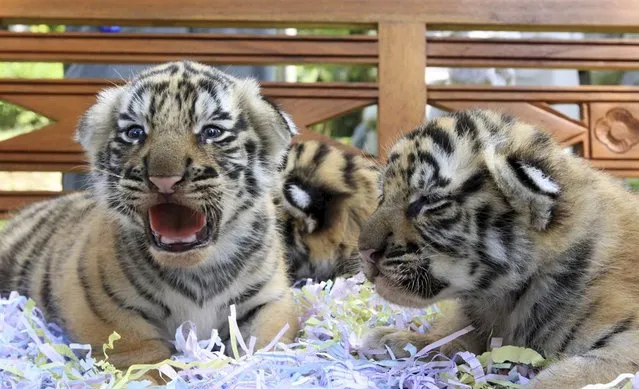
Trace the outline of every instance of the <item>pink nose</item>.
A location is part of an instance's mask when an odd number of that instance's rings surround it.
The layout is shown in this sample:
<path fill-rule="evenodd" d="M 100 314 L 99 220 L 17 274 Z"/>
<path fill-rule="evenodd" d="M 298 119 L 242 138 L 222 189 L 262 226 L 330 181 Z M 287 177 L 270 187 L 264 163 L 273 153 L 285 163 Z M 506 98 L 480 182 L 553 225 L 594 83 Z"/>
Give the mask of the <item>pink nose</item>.
<path fill-rule="evenodd" d="M 152 176 L 148 178 L 158 189 L 159 193 L 168 194 L 174 193 L 173 186 L 183 178 L 182 176 L 170 176 L 166 177 L 160 176 Z"/>

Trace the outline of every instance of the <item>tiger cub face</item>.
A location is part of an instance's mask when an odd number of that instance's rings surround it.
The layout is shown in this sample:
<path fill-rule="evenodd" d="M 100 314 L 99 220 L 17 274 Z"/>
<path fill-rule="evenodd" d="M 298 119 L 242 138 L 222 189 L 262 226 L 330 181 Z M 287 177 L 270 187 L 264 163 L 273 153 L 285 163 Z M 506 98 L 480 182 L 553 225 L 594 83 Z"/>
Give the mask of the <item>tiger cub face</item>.
<path fill-rule="evenodd" d="M 224 251 L 231 243 L 233 237 L 225 236 L 225 226 L 244 214 L 247 209 L 269 203 L 281 158 L 296 130 L 289 117 L 260 96 L 257 82 L 234 78 L 213 68 L 192 62 L 176 62 L 158 66 L 142 73 L 126 85 L 105 90 L 98 96 L 98 102 L 82 117 L 76 137 L 86 150 L 90 160 L 93 189 L 98 199 L 116 215 L 124 226 L 145 231 L 153 258 L 165 265 L 178 267 L 193 266 L 209 258 L 213 248 Z"/>
<path fill-rule="evenodd" d="M 353 275 L 360 270 L 361 260 L 357 246 L 357 241 L 362 223 L 369 217 L 376 208 L 378 195 L 377 183 L 378 177 L 377 166 L 361 156 L 352 154 L 325 143 L 310 140 L 298 142 L 290 147 L 281 168 L 282 184 L 279 199 L 281 206 L 279 220 L 283 234 L 289 269 L 289 273 L 294 281 L 310 278 L 319 281 L 324 281 L 335 277 Z"/>
<path fill-rule="evenodd" d="M 550 137 L 528 125 L 490 111 L 466 111 L 437 118 L 402 137 L 391 150 L 382 180 L 383 192 L 379 208 L 364 225 L 358 242 L 364 258 L 365 273 L 383 297 L 397 304 L 420 307 L 441 299 L 484 293 L 498 296 L 500 291 L 511 290 L 530 274 L 536 265 L 532 258 L 534 235 L 545 230 L 561 212 L 561 205 L 555 200 L 560 187 L 548 177 L 553 168 L 551 163 L 540 154 L 552 149 L 558 155 L 563 155 L 558 146 L 553 146 Z"/>

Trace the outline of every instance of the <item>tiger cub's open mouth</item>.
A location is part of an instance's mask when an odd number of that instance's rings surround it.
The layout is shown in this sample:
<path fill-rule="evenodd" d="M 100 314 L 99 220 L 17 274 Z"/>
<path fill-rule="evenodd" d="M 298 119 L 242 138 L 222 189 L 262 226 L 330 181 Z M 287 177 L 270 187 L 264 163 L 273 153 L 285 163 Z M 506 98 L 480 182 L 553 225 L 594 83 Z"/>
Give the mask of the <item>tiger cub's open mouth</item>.
<path fill-rule="evenodd" d="M 172 203 L 163 203 L 154 206 L 149 209 L 148 226 L 150 233 L 152 244 L 161 250 L 172 252 L 184 252 L 199 247 L 208 245 L 211 242 L 213 229 L 212 223 L 207 221 L 206 215 L 188 207 Z"/>

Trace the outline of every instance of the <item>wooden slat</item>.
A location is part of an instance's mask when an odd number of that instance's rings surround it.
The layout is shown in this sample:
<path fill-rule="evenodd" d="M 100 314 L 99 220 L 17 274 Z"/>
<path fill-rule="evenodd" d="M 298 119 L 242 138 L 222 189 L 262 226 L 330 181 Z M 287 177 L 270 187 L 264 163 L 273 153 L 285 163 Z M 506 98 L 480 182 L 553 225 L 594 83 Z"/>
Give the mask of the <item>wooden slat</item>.
<path fill-rule="evenodd" d="M 2 152 L 0 155 L 0 162 L 4 157 L 5 159 L 17 162 L 47 162 L 65 164 L 77 162 L 82 153 L 47 153 L 43 152 L 33 153 L 32 157 L 25 153 L 20 153 Z"/>
<path fill-rule="evenodd" d="M 554 39 L 482 39 L 460 38 L 428 38 L 428 58 L 429 66 L 452 67 L 503 67 L 526 68 L 558 68 L 581 69 L 619 69 L 626 70 L 639 68 L 639 40 L 633 39 L 586 39 L 582 40 Z"/>
<path fill-rule="evenodd" d="M 77 153 L 82 151 L 79 145 L 74 142 L 70 142 L 79 119 L 84 111 L 95 101 L 95 97 L 91 95 L 80 96 L 76 95 L 9 95 L 0 93 L 0 99 L 15 104 L 53 119 L 53 123 L 45 126 L 35 131 L 29 132 L 0 142 L 0 151 L 11 152 L 48 152 Z"/>
<path fill-rule="evenodd" d="M 377 37 L 370 36 L 284 36 L 209 34 L 149 34 L 55 33 L 49 34 L 0 32 L 0 60 L 9 61 L 54 61 L 84 63 L 134 63 L 151 64 L 186 59 L 207 63 L 226 64 L 316 63 L 335 63 L 356 64 L 377 62 Z"/>
<path fill-rule="evenodd" d="M 590 130 L 583 142 L 583 146 L 581 150 L 581 154 L 585 159 L 591 159 L 592 149 L 590 138 Z M 590 125 L 591 120 L 590 119 L 590 103 L 579 103 L 580 108 L 582 121 L 588 125 Z"/>
<path fill-rule="evenodd" d="M 86 159 L 83 153 L 34 152 L 8 152 L 0 151 L 0 171 L 43 171 L 66 172 L 80 172 L 85 170 Z"/>
<path fill-rule="evenodd" d="M 610 160 L 602 159 L 593 159 L 589 161 L 593 166 L 598 168 L 612 171 L 617 170 L 637 170 L 639 173 L 639 160 L 633 160 L 619 159 L 615 160 L 609 159 Z"/>
<path fill-rule="evenodd" d="M 424 121 L 426 107 L 425 60 L 425 25 L 418 23 L 382 23 L 379 28 L 380 44 L 378 123 L 378 145 L 377 156 L 384 161 L 387 153 L 397 137 L 413 129 Z"/>
<path fill-rule="evenodd" d="M 37 191 L 0 191 L 0 214 L 5 214 L 25 206 L 31 203 L 44 200 L 70 192 Z"/>
<path fill-rule="evenodd" d="M 609 170 L 605 171 L 609 174 L 610 174 L 619 178 L 639 178 L 639 169 L 636 170 Z"/>
<path fill-rule="evenodd" d="M 262 82 L 262 94 L 274 98 L 282 97 L 293 98 L 315 98 L 338 99 L 349 99 L 354 98 L 375 99 L 378 95 L 376 83 L 296 83 L 274 82 Z M 0 79 L 0 95 L 23 95 L 27 94 L 34 95 L 59 95 L 63 94 L 74 95 L 94 95 L 103 88 L 124 84 L 122 80 L 87 79 Z"/>
<path fill-rule="evenodd" d="M 473 85 L 431 85 L 428 90 L 428 99 L 435 101 L 487 101 L 496 102 L 507 101 L 559 103 L 604 102 L 631 102 L 639 100 L 639 88 L 634 86 L 594 86 L 560 87 L 518 86 L 513 87 L 505 86 Z"/>
<path fill-rule="evenodd" d="M 477 85 L 430 85 L 427 93 L 429 100 L 438 101 L 490 101 L 494 102 L 507 101 L 562 103 L 601 102 L 631 102 L 639 100 L 639 87 L 631 86 L 590 86 L 566 87 L 508 86 L 504 87 Z M 351 99 L 377 99 L 379 94 L 375 83 L 277 83 L 263 82 L 262 89 L 265 95 L 276 98 Z M 0 83 L 0 95 L 8 96 L 17 95 L 35 95 L 39 96 L 56 95 L 93 95 L 103 88 L 121 84 L 121 80 L 77 79 L 51 80 L 25 80 L 3 79 Z"/>
<path fill-rule="evenodd" d="M 242 64 L 309 63 L 378 64 L 378 40 L 376 36 L 313 36 L 201 34 L 153 34 L 53 33 L 49 34 L 0 32 L 0 61 L 54 61 L 84 63 L 137 63 L 150 64 L 185 59 L 189 59 L 212 64 Z M 451 67 L 509 67 L 532 68 L 610 69 L 639 69 L 639 40 L 609 39 L 605 40 L 523 39 L 484 39 L 428 37 L 427 42 L 427 58 L 430 66 Z"/>
<path fill-rule="evenodd" d="M 88 23 L 105 25 L 122 24 L 209 26 L 213 24 L 239 26 L 256 25 L 298 25 L 303 24 L 326 25 L 344 24 L 372 26 L 379 22 L 412 22 L 429 24 L 432 29 L 462 28 L 466 27 L 500 29 L 618 31 L 639 31 L 639 0 L 613 0 L 603 3 L 599 0 L 573 0 L 569 2 L 553 0 L 524 1 L 518 0 L 487 0 L 479 1 L 457 0 L 370 0 L 365 2 L 352 0 L 330 0 L 318 1 L 296 0 L 279 0 L 275 3 L 266 3 L 262 0 L 183 0 L 158 4 L 157 0 L 88 0 L 81 3 L 67 0 L 3 0 L 0 10 L 0 20 L 5 23 L 26 22 L 74 24 Z"/>
<path fill-rule="evenodd" d="M 78 158 L 78 163 L 62 163 L 40 162 L 34 162 L 30 161 L 26 162 L 22 162 L 0 161 L 0 171 L 10 171 L 31 172 L 35 171 L 50 172 L 71 172 L 80 173 L 86 171 L 81 154 Z M 32 156 L 36 154 L 28 154 Z"/>

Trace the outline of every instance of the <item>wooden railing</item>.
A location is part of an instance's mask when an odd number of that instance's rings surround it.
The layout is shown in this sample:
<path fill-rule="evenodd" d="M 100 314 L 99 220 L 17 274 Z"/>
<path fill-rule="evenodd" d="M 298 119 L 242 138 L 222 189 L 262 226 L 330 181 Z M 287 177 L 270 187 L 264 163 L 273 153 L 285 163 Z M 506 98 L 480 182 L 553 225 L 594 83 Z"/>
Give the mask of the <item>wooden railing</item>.
<path fill-rule="evenodd" d="M 5 191 L 0 193 L 0 219 L 4 218 L 10 215 L 11 212 L 15 210 L 23 207 L 31 203 L 48 199 L 54 196 L 58 196 L 67 192 L 36 191 Z"/>
<path fill-rule="evenodd" d="M 85 1 L 81 4 L 68 0 L 3 0 L 0 4 L 0 22 L 120 25 L 240 26 L 352 26 L 377 28 L 377 36 L 317 36 L 190 34 L 0 33 L 0 61 L 87 63 L 128 63 L 151 64 L 185 58 L 212 64 L 365 64 L 378 66 L 378 81 L 371 84 L 332 84 L 264 83 L 264 92 L 289 111 L 302 131 L 301 138 L 321 139 L 346 148 L 343 144 L 308 130 L 309 126 L 373 104 L 378 104 L 378 158 L 382 159 L 396 137 L 423 121 L 426 103 L 447 110 L 481 107 L 503 110 L 545 127 L 563 145 L 572 145 L 595 166 L 624 177 L 639 176 L 639 119 L 639 87 L 491 87 L 487 86 L 425 85 L 424 76 L 425 66 L 599 69 L 639 69 L 639 40 L 589 40 L 425 38 L 425 29 L 493 29 L 591 31 L 639 31 L 639 0 L 619 0 L 611 7 L 594 0 L 575 0 L 568 3 L 549 0 L 526 2 L 515 0 L 486 0 L 481 2 L 424 0 L 323 1 L 279 0 L 265 5 L 262 1 L 184 0 L 177 2 L 142 0 Z M 96 91 L 121 80 L 0 80 L 0 98 L 51 118 L 54 123 L 39 130 L 0 142 L 0 170 L 77 172 L 85 168 L 84 157 L 71 137 L 80 114 L 94 101 Z M 0 215 L 23 204 L 51 195 L 47 193 L 0 192 Z M 573 103 L 581 107 L 581 120 L 570 119 L 551 107 L 556 103 Z"/>
<path fill-rule="evenodd" d="M 573 0 L 568 4 L 562 1 L 542 0 L 523 2 L 519 0 L 485 0 L 481 1 L 453 0 L 369 0 L 365 1 L 339 0 L 310 1 L 304 0 L 279 0 L 266 3 L 262 0 L 183 0 L 174 2 L 150 0 L 89 0 L 79 3 L 69 0 L 4 0 L 0 9 L 0 20 L 22 22 L 53 22 L 67 24 L 173 25 L 196 26 L 253 26 L 338 25 L 375 27 L 384 24 L 416 24 L 434 29 L 491 29 L 496 30 L 515 29 L 524 31 L 537 30 L 556 31 L 560 30 L 581 31 L 639 31 L 639 2 L 635 0 L 619 0 L 603 5 L 599 0 Z"/>
<path fill-rule="evenodd" d="M 200 34 L 138 34 L 124 33 L 114 34 L 92 33 L 20 33 L 0 32 L 0 61 L 28 61 L 88 63 L 156 63 L 187 58 L 201 62 L 215 64 L 295 64 L 310 63 L 365 64 L 375 65 L 379 64 L 378 36 L 315 36 Z M 594 69 L 639 69 L 639 41 L 624 39 L 597 39 L 575 40 L 541 39 L 481 39 L 438 37 L 426 38 L 426 56 L 429 66 L 448 67 L 496 67 Z"/>

